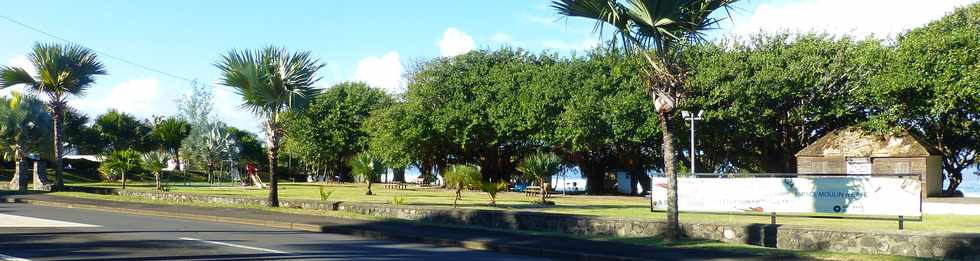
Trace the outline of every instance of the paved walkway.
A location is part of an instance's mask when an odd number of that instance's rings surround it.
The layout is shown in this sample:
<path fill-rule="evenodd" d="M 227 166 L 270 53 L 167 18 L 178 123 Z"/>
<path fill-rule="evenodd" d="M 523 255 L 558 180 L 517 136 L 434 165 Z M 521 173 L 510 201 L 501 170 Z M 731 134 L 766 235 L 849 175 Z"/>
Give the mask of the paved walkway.
<path fill-rule="evenodd" d="M 706 259 L 725 260 L 785 260 L 793 257 L 763 257 L 719 251 L 665 248 L 618 243 L 583 240 L 552 236 L 534 236 L 523 234 L 481 229 L 412 224 L 395 221 L 368 221 L 309 215 L 283 213 L 244 208 L 212 208 L 170 205 L 161 205 L 88 199 L 40 194 L 0 196 L 3 202 L 20 202 L 42 205 L 83 208 L 146 215 L 257 225 L 369 237 L 373 238 L 402 240 L 448 246 L 457 246 L 474 249 L 481 249 L 525 255 L 541 256 L 562 259 L 595 260 L 702 260 Z"/>

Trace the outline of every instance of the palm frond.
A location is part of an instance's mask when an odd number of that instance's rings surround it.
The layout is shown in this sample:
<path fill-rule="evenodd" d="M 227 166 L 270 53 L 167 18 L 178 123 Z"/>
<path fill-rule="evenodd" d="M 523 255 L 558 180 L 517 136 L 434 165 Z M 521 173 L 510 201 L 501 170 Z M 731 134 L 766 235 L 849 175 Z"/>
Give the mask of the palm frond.
<path fill-rule="evenodd" d="M 35 80 L 27 71 L 22 68 L 18 67 L 14 67 L 0 66 L 0 88 L 5 88 L 10 87 L 16 85 L 23 84 L 29 86 L 33 86 L 37 84 Z"/>

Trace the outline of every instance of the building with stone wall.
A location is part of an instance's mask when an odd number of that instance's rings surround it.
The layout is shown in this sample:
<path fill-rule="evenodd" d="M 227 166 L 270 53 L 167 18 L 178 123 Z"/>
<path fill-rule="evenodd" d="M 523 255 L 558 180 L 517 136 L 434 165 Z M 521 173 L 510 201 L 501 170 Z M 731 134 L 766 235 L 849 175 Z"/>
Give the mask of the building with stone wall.
<path fill-rule="evenodd" d="M 894 135 L 877 135 L 863 131 L 858 128 L 851 127 L 836 130 L 822 137 L 796 154 L 797 160 L 797 172 L 801 174 L 840 174 L 863 175 L 900 174 L 914 174 L 920 176 L 922 181 L 923 196 L 938 196 L 942 194 L 942 157 L 938 150 L 915 135 L 907 132 Z"/>

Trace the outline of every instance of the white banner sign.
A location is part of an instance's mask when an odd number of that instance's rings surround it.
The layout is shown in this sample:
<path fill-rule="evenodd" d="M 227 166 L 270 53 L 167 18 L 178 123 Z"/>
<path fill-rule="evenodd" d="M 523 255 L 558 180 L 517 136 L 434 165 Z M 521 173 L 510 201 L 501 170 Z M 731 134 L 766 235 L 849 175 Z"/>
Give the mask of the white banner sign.
<path fill-rule="evenodd" d="M 791 178 L 678 178 L 678 202 L 680 211 L 707 212 L 839 213 L 848 214 L 894 216 L 921 216 L 921 182 L 916 179 L 891 177 L 868 177 L 813 177 Z M 667 178 L 655 177 L 652 180 L 652 201 L 655 209 L 666 210 Z"/>

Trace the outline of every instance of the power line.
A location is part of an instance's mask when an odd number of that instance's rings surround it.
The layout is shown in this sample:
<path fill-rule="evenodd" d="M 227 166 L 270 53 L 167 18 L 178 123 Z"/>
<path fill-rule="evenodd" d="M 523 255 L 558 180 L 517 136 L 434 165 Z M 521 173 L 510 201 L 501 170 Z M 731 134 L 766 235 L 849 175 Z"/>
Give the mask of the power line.
<path fill-rule="evenodd" d="M 198 81 L 160 70 L 147 66 L 103 52 L 98 50 L 89 48 L 93 51 L 103 56 L 134 66 L 170 77 L 188 82 L 193 85 L 200 84 Z M 11 18 L 7 16 L 0 14 L 0 19 L 3 19 L 20 26 L 58 40 L 71 44 L 76 44 L 76 43 L 40 29 Z"/>

